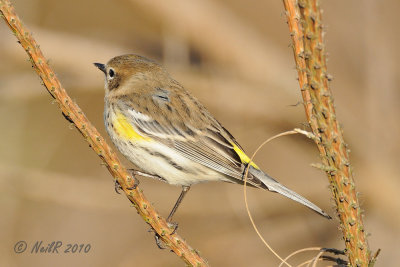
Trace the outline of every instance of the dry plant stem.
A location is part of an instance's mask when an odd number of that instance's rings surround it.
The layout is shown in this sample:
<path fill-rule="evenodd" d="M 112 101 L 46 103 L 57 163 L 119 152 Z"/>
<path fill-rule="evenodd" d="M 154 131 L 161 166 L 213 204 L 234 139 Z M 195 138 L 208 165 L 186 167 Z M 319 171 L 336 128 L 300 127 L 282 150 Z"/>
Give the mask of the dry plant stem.
<path fill-rule="evenodd" d="M 266 241 L 263 237 L 255 223 L 248 206 L 247 195 L 247 185 L 246 187 L 248 174 L 250 164 L 248 164 L 245 171 L 243 188 L 244 198 L 245 205 L 248 216 L 253 227 L 260 239 L 264 244 L 281 262 L 278 267 L 284 266 L 282 265 L 285 264 L 289 267 L 292 266 L 287 262 L 289 258 L 299 253 L 306 251 L 317 250 L 323 249 L 319 247 L 314 247 L 302 249 L 296 251 L 292 253 L 284 259 L 277 253 L 273 249 Z M 283 136 L 297 134 L 301 134 L 313 140 L 316 137 L 312 133 L 296 128 L 294 130 L 283 132 L 276 135 L 270 138 L 265 141 L 260 145 L 258 147 L 251 157 L 249 162 L 253 162 L 254 158 L 260 149 L 266 144 L 271 141 L 275 139 Z"/>
<path fill-rule="evenodd" d="M 244 196 L 244 200 L 247 213 L 254 230 L 255 230 L 260 239 L 268 249 L 269 250 L 281 261 L 281 265 L 285 264 L 289 267 L 293 267 L 288 263 L 287 263 L 286 259 L 283 259 L 268 243 L 263 237 L 255 223 L 250 211 L 248 204 L 247 197 L 247 180 L 250 163 L 253 162 L 253 159 L 261 148 L 267 143 L 271 141 L 276 138 L 287 135 L 298 134 L 299 132 L 295 130 L 291 130 L 293 131 L 287 131 L 276 135 L 270 138 L 265 141 L 260 145 L 259 146 L 253 154 L 250 159 L 250 161 L 245 170 L 243 189 Z"/>
<path fill-rule="evenodd" d="M 300 86 L 307 118 L 313 133 L 316 137 L 315 141 L 318 147 L 322 160 L 324 169 L 327 173 L 341 226 L 346 248 L 346 252 L 351 266 L 372 266 L 369 249 L 362 219 L 362 213 L 357 196 L 349 159 L 349 151 L 343 137 L 341 128 L 336 118 L 332 95 L 329 86 L 330 77 L 327 73 L 325 50 L 323 42 L 323 31 L 321 19 L 321 11 L 317 0 L 283 0 L 293 44 L 294 55 L 298 74 L 298 78 Z"/>
<path fill-rule="evenodd" d="M 323 260 L 319 257 L 321 257 L 324 252 L 325 251 L 320 251 L 317 256 L 313 259 L 313 263 L 312 267 L 317 267 L 317 263 L 319 260 Z"/>
<path fill-rule="evenodd" d="M 176 233 L 170 234 L 173 229 L 169 228 L 165 219 L 158 214 L 139 188 L 134 189 L 130 189 L 133 184 L 133 178 L 119 160 L 116 155 L 106 143 L 92 124 L 88 120 L 76 103 L 69 97 L 54 73 L 49 66 L 38 45 L 29 32 L 23 25 L 15 12 L 14 8 L 8 0 L 0 0 L 0 9 L 2 17 L 13 32 L 29 56 L 33 67 L 42 80 L 45 87 L 58 104 L 65 118 L 71 122 L 76 127 L 99 157 L 103 160 L 109 171 L 121 186 L 126 195 L 142 218 L 150 225 L 168 247 L 189 265 L 194 266 L 208 266 L 207 262 Z"/>
<path fill-rule="evenodd" d="M 319 251 L 323 248 L 319 247 L 310 247 L 308 248 L 300 249 L 296 251 L 295 251 L 287 256 L 284 260 L 286 262 L 292 257 L 297 254 L 308 251 Z M 284 262 L 281 262 L 279 266 L 277 267 L 282 267 L 282 266 Z"/>

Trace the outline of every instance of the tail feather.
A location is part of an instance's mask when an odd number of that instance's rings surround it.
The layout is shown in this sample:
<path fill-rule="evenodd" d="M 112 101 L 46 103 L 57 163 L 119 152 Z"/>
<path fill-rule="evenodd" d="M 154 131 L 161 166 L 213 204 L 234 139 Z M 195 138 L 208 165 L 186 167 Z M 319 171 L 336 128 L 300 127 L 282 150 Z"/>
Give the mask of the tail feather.
<path fill-rule="evenodd" d="M 329 219 L 331 219 L 332 218 L 321 209 L 317 206 L 305 198 L 301 196 L 295 192 L 289 189 L 282 185 L 274 179 L 269 176 L 265 173 L 260 170 L 257 169 L 252 166 L 250 166 L 249 173 L 256 177 L 258 179 L 266 186 L 269 191 L 276 192 L 303 205 L 307 207 L 321 215 Z"/>

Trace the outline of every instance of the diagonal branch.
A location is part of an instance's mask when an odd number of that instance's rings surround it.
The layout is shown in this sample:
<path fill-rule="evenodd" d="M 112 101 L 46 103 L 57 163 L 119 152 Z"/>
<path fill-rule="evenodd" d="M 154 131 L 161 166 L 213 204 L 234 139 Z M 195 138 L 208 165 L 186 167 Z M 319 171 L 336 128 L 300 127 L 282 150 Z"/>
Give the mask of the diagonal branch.
<path fill-rule="evenodd" d="M 317 138 L 315 140 L 319 150 L 323 164 L 322 169 L 327 173 L 330 184 L 330 188 L 336 205 L 337 214 L 339 218 L 347 255 L 351 266 L 372 266 L 375 259 L 371 257 L 371 253 L 366 238 L 362 217 L 362 213 L 356 191 L 349 158 L 349 149 L 344 140 L 342 130 L 337 120 L 331 91 L 329 85 L 330 78 L 327 72 L 321 13 L 318 0 L 283 0 L 293 44 L 293 49 L 304 106 L 309 125 Z"/>
<path fill-rule="evenodd" d="M 168 227 L 166 220 L 155 210 L 139 188 L 134 189 L 130 189 L 133 185 L 133 178 L 119 160 L 116 155 L 106 143 L 103 137 L 101 137 L 95 127 L 91 124 L 78 106 L 68 95 L 53 71 L 49 66 L 38 45 L 29 32 L 21 22 L 9 0 L 0 0 L 0 14 L 13 32 L 21 45 L 29 56 L 32 66 L 40 77 L 47 90 L 56 101 L 64 116 L 68 121 L 72 122 L 85 139 L 96 153 L 103 161 L 114 178 L 118 181 L 126 195 L 136 209 L 139 214 L 154 230 L 160 237 L 164 243 L 186 263 L 193 266 L 208 266 L 206 260 L 199 256 L 198 252 L 189 246 L 185 240 Z"/>

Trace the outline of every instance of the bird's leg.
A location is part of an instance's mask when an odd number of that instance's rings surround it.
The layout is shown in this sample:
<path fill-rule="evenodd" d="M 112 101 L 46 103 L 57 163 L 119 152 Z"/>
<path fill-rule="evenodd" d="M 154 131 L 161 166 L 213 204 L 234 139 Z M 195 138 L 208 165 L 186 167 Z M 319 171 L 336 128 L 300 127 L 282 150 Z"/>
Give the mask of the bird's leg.
<path fill-rule="evenodd" d="M 132 169 L 128 169 L 128 170 L 131 174 L 133 179 L 134 179 L 134 185 L 131 187 L 126 189 L 130 190 L 134 189 L 139 185 L 139 181 L 136 177 L 137 175 L 145 177 L 147 177 L 163 181 L 166 181 L 162 177 L 155 175 L 150 174 L 136 170 Z M 115 191 L 120 195 L 119 190 L 121 190 L 121 186 L 119 184 L 117 180 L 115 180 Z"/>
<path fill-rule="evenodd" d="M 168 217 L 167 218 L 167 222 L 173 230 L 170 234 L 174 234 L 178 227 L 178 224 L 173 222 L 172 223 L 172 218 L 175 213 L 177 210 L 183 199 L 189 190 L 190 188 L 190 186 L 182 186 L 182 190 L 177 200 Z"/>
<path fill-rule="evenodd" d="M 171 235 L 175 233 L 178 227 L 178 224 L 173 222 L 172 223 L 172 218 L 175 213 L 177 210 L 184 197 L 189 190 L 190 188 L 190 186 L 182 186 L 182 190 L 180 195 L 177 200 L 174 206 L 166 220 L 169 226 L 169 227 L 173 228 L 173 231 L 169 234 Z M 149 230 L 155 232 L 155 238 L 157 246 L 161 249 L 165 249 L 165 246 L 162 241 L 159 234 L 154 231 L 154 229 L 151 229 Z"/>
<path fill-rule="evenodd" d="M 167 222 L 171 222 L 173 216 L 177 210 L 180 204 L 187 193 L 189 191 L 190 187 L 191 186 L 182 186 L 182 190 L 181 193 L 176 202 L 168 217 L 167 218 Z"/>
<path fill-rule="evenodd" d="M 130 171 L 133 176 L 139 175 L 140 176 L 147 177 L 155 179 L 163 180 L 162 178 L 156 175 L 149 174 L 147 173 L 132 169 L 128 169 L 128 171 Z"/>
<path fill-rule="evenodd" d="M 150 178 L 166 182 L 167 181 L 163 178 L 157 175 L 150 174 L 140 171 L 132 169 L 128 169 L 132 174 L 132 176 L 136 176 L 137 175 Z"/>

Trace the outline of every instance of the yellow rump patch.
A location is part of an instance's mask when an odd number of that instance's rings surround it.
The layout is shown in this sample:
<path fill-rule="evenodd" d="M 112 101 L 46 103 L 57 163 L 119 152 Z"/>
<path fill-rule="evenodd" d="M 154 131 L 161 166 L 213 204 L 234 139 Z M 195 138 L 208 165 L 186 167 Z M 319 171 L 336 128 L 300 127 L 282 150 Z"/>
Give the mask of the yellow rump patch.
<path fill-rule="evenodd" d="M 240 158 L 242 162 L 242 163 L 247 164 L 250 162 L 250 158 L 245 154 L 245 152 L 240 149 L 237 145 L 233 144 L 234 151 L 235 151 Z M 253 161 L 249 164 L 252 166 L 257 169 L 259 169 L 259 168 Z"/>
<path fill-rule="evenodd" d="M 150 138 L 149 137 L 145 137 L 139 134 L 134 128 L 127 120 L 125 116 L 120 113 L 117 113 L 116 118 L 113 122 L 114 126 L 114 129 L 118 135 L 127 139 L 140 140 L 150 140 Z"/>

